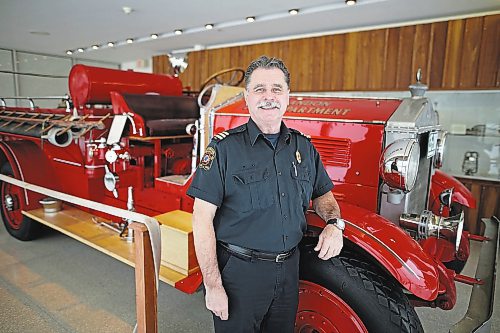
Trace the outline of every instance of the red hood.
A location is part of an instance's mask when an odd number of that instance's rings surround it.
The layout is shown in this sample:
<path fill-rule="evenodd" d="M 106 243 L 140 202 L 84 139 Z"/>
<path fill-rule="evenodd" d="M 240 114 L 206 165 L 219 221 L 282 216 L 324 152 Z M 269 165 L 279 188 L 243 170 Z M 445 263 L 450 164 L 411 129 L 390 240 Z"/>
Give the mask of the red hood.
<path fill-rule="evenodd" d="M 306 97 L 290 96 L 290 103 L 284 116 L 286 118 L 330 119 L 339 121 L 354 122 L 379 123 L 385 123 L 400 105 L 402 101 L 397 99 L 350 98 L 328 97 Z M 217 114 L 248 114 L 248 110 L 243 99 L 240 100 L 217 111 Z"/>

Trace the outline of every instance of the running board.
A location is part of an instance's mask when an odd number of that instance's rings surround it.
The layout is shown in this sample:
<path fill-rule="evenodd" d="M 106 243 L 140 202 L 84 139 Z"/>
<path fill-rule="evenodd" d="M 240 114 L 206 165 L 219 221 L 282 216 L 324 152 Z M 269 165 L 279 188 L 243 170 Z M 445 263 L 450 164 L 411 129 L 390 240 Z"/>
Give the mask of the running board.
<path fill-rule="evenodd" d="M 99 225 L 92 220 L 94 216 L 77 208 L 68 205 L 64 205 L 62 210 L 56 213 L 45 213 L 42 208 L 21 212 L 26 216 L 62 233 L 89 246 L 114 258 L 130 266 L 135 267 L 135 256 L 134 243 L 128 242 L 120 238 L 118 233 L 104 226 Z M 160 280 L 174 287 L 188 277 L 161 264 L 159 275 Z"/>
<path fill-rule="evenodd" d="M 471 332 L 480 333 L 490 333 L 492 324 L 491 320 L 494 302 L 496 275 L 496 270 L 499 257 L 499 219 L 493 216 L 491 219 L 481 219 L 485 226 L 485 231 L 484 236 L 490 239 L 484 241 L 482 245 L 475 278 L 483 281 L 483 284 L 477 284 L 473 286 L 472 292 L 467 311 L 464 317 L 450 329 L 450 333 L 467 333 Z"/>

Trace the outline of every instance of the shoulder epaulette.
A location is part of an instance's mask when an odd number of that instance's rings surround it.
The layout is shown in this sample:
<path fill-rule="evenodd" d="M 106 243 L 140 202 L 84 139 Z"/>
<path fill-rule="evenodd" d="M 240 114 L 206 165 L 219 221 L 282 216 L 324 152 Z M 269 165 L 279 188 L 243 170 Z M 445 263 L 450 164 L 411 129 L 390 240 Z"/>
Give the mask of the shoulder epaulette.
<path fill-rule="evenodd" d="M 212 138 L 212 139 L 218 142 L 219 141 L 223 140 L 225 138 L 229 135 L 229 132 L 225 131 L 222 132 L 217 134 Z"/>
<path fill-rule="evenodd" d="M 240 133 L 246 130 L 246 123 L 235 128 L 230 129 L 226 131 L 219 133 L 212 138 L 214 141 L 218 142 L 224 139 L 230 135 L 232 134 L 239 133 Z"/>
<path fill-rule="evenodd" d="M 311 137 L 310 136 L 303 133 L 295 129 L 291 128 L 289 128 L 290 131 L 294 133 L 298 134 L 304 137 L 310 141 L 311 139 Z"/>

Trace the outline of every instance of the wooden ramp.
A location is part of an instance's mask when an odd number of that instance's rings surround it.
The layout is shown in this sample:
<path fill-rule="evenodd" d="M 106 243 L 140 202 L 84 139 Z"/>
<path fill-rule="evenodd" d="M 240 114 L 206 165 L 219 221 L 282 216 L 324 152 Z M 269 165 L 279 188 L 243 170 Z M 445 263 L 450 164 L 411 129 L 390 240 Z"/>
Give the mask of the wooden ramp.
<path fill-rule="evenodd" d="M 23 211 L 23 214 L 45 225 L 79 241 L 89 246 L 129 265 L 135 268 L 135 256 L 134 243 L 127 242 L 119 237 L 118 233 L 96 223 L 92 221 L 93 215 L 71 206 L 65 205 L 62 211 L 55 213 L 45 213 L 43 208 L 27 211 Z M 186 278 L 188 276 L 161 265 L 159 276 L 160 280 L 174 287 L 176 283 Z"/>

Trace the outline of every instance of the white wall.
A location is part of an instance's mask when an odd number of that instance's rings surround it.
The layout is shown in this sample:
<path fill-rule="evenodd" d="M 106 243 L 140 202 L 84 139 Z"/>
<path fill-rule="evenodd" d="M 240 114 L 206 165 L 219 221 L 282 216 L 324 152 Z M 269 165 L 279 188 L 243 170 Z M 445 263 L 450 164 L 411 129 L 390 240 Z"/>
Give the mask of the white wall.
<path fill-rule="evenodd" d="M 153 73 L 152 62 L 152 58 L 147 58 L 149 59 L 139 59 L 135 61 L 131 61 L 122 63 L 121 65 L 121 69 L 124 70 L 132 70 L 137 72 L 152 73 Z"/>

